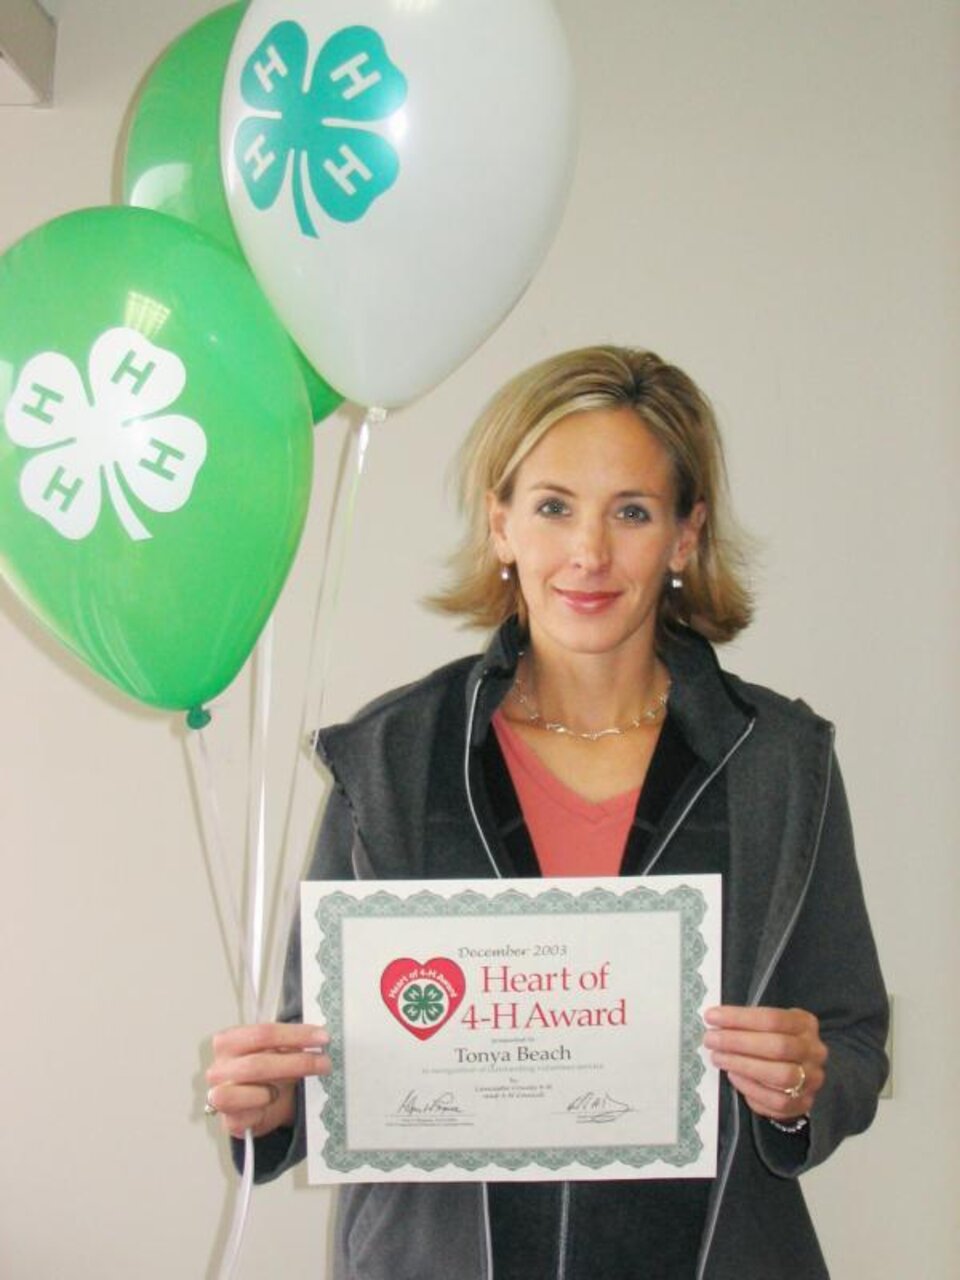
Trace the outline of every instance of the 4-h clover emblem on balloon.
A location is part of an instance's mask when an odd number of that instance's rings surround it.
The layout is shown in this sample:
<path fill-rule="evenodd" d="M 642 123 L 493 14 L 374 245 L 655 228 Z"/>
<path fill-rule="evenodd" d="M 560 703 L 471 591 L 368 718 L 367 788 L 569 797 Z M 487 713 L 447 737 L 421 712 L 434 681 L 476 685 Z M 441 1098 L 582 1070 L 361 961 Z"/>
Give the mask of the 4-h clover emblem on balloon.
<path fill-rule="evenodd" d="M 395 182 L 399 168 L 396 149 L 370 125 L 388 119 L 404 102 L 408 88 L 403 74 L 391 63 L 380 35 L 369 27 L 351 26 L 336 32 L 323 44 L 308 78 L 308 35 L 299 23 L 287 21 L 272 27 L 244 64 L 240 87 L 243 101 L 256 112 L 242 121 L 234 138 L 235 160 L 251 201 L 260 210 L 277 202 L 288 172 L 298 225 L 305 236 L 319 235 L 305 197 L 306 186 L 325 213 L 339 222 L 351 222 L 363 217 L 372 202 Z"/>
<path fill-rule="evenodd" d="M 37 228 L 0 258 L 0 573 L 50 631 L 92 668 L 138 700 L 160 707 L 191 709 L 217 695 L 240 670 L 270 613 L 299 542 L 312 480 L 312 433 L 308 399 L 290 342 L 244 264 L 186 223 L 138 208 L 82 210 Z"/>
<path fill-rule="evenodd" d="M 132 505 L 134 499 L 155 513 L 175 512 L 187 503 L 208 449 L 203 427 L 184 415 L 163 412 L 175 404 L 186 384 L 186 368 L 177 355 L 152 343 L 135 330 L 118 326 L 98 336 L 91 349 L 87 374 L 90 395 L 74 362 L 57 352 L 44 352 L 30 359 L 21 372 L 3 417 L 7 433 L 12 442 L 35 453 L 20 473 L 19 490 L 27 508 L 44 519 L 63 537 L 73 540 L 86 538 L 97 526 L 105 495 L 131 540 L 144 540 L 152 536 Z"/>

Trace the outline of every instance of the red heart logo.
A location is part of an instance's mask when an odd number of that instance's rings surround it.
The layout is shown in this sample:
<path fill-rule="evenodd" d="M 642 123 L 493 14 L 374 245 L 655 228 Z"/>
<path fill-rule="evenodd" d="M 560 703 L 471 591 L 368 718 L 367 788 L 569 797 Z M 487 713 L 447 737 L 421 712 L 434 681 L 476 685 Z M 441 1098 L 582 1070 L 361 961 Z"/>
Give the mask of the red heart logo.
<path fill-rule="evenodd" d="M 382 998 L 387 1008 L 402 1026 L 421 1041 L 430 1038 L 446 1024 L 460 1005 L 466 989 L 464 973 L 456 962 L 444 957 L 436 957 L 422 962 L 409 958 L 397 958 L 384 968 L 380 984 Z"/>

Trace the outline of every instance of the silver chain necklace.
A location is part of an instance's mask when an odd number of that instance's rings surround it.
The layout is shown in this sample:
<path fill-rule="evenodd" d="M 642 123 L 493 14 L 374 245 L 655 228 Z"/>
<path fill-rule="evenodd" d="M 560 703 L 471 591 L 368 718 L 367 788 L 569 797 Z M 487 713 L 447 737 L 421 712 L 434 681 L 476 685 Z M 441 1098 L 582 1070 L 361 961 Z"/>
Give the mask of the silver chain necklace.
<path fill-rule="evenodd" d="M 523 687 L 523 683 L 518 671 L 511 691 L 526 714 L 527 722 L 554 734 L 568 736 L 585 741 L 594 742 L 607 737 L 620 736 L 655 722 L 665 710 L 670 692 L 670 681 L 653 702 L 625 726 L 616 726 L 594 731 L 578 731 L 560 722 L 546 720 Z"/>

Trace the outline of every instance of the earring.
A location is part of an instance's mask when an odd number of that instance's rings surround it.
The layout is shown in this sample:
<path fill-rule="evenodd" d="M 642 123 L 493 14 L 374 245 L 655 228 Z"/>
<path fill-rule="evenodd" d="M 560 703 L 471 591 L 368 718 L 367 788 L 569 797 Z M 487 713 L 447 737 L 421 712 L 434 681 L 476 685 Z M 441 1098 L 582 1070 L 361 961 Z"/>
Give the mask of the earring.
<path fill-rule="evenodd" d="M 678 592 L 682 590 L 683 584 L 683 576 L 677 573 L 672 573 L 669 579 L 669 586 L 673 591 Z"/>
<path fill-rule="evenodd" d="M 512 573 L 510 565 L 506 563 L 502 563 L 500 568 L 499 575 L 502 581 L 505 583 L 511 581 Z"/>

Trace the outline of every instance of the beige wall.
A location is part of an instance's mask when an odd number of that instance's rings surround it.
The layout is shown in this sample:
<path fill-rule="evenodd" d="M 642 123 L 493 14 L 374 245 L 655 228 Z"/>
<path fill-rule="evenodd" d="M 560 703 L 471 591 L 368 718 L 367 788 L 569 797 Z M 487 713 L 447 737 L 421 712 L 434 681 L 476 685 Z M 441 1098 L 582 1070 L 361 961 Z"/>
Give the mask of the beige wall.
<path fill-rule="evenodd" d="M 456 524 L 442 484 L 449 457 L 481 399 L 513 369 L 554 349 L 601 338 L 647 344 L 685 365 L 715 397 L 726 428 L 735 496 L 743 519 L 763 540 L 758 624 L 726 659 L 735 670 L 804 697 L 837 722 L 867 891 L 898 1016 L 895 1090 L 876 1127 L 806 1182 L 837 1280 L 946 1280 L 956 1274 L 958 975 L 956 559 L 958 458 L 956 74 L 960 12 L 949 0 L 595 0 L 561 0 L 582 84 L 582 150 L 573 194 L 556 246 L 523 302 L 478 353 L 435 392 L 386 423 L 372 444 L 337 626 L 329 710 L 334 716 L 473 643 L 415 604 L 433 586 Z M 11 1279 L 201 1276 L 222 1220 L 225 1181 L 211 1126 L 198 1115 L 207 1031 L 236 1018 L 186 779 L 180 727 L 103 689 L 52 646 L 5 591 L 0 606 L 0 802 L 4 880 L 0 903 L 0 1273 Z M 204 0 L 62 0 L 56 109 L 0 112 L 0 247 L 56 213 L 110 199 L 114 143 L 138 77 L 169 39 L 213 6 Z M 257 1193 L 242 1276 L 284 1275 L 287 1280 L 321 1276 L 327 1197 L 290 1181 Z M 280 612 L 277 760 L 290 755 L 306 624 L 342 419 L 321 429 L 316 506 L 303 557 Z M 224 770 L 237 772 L 242 752 L 220 738 Z M 230 698 L 222 723 L 243 711 L 242 690 Z"/>

